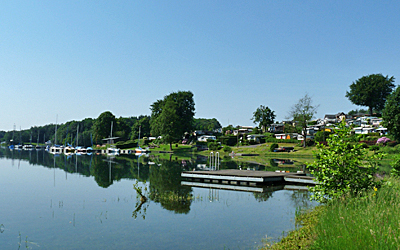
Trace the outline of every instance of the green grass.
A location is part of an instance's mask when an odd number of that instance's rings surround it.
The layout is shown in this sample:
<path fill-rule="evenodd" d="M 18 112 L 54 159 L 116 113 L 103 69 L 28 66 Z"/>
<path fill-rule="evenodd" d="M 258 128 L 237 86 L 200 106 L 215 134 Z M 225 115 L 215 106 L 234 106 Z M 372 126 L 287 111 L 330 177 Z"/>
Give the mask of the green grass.
<path fill-rule="evenodd" d="M 400 249 L 400 179 L 393 178 L 389 178 L 379 190 L 372 190 L 363 197 L 352 198 L 348 197 L 335 200 L 324 206 L 320 206 L 312 212 L 299 216 L 295 220 L 303 220 L 303 227 L 289 233 L 287 237 L 283 238 L 280 242 L 273 245 L 267 243 L 264 249 L 373 249 Z"/>

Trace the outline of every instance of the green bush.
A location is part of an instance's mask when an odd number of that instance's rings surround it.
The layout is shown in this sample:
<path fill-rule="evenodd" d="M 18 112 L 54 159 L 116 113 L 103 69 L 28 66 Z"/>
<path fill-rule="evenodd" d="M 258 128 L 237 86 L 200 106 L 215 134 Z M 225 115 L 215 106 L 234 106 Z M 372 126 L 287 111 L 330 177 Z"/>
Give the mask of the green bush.
<path fill-rule="evenodd" d="M 391 175 L 395 176 L 396 177 L 400 177 L 400 156 L 397 156 L 394 161 L 393 161 L 391 165 L 392 165 Z"/>
<path fill-rule="evenodd" d="M 232 152 L 232 148 L 228 146 L 225 146 L 223 149 L 223 151 L 227 153 Z"/>
<path fill-rule="evenodd" d="M 237 136 L 222 136 L 218 138 L 219 142 L 220 142 L 224 145 L 232 146 L 236 145 L 237 141 Z"/>
<path fill-rule="evenodd" d="M 277 143 L 273 143 L 272 145 L 271 143 L 270 150 L 272 152 L 274 152 L 275 149 L 279 147 Z"/>
<path fill-rule="evenodd" d="M 379 151 L 380 147 L 377 145 L 373 145 L 369 147 L 370 152 L 371 151 L 375 151 L 373 152 Z"/>
<path fill-rule="evenodd" d="M 213 150 L 214 151 L 219 149 L 220 148 L 220 144 L 218 142 L 212 141 L 214 142 L 209 142 L 208 145 L 209 150 Z"/>
<path fill-rule="evenodd" d="M 311 139 L 306 139 L 306 146 L 308 146 L 309 147 L 314 145 L 315 143 L 315 141 Z"/>
<path fill-rule="evenodd" d="M 378 168 L 377 162 L 384 156 L 380 153 L 369 156 L 367 151 L 362 148 L 361 144 L 352 144 L 348 141 L 343 140 L 350 134 L 350 129 L 345 127 L 345 123 L 341 123 L 335 135 L 331 135 L 327 140 L 328 146 L 321 144 L 317 145 L 318 151 L 317 151 L 314 163 L 308 165 L 309 170 L 315 177 L 317 185 L 309 189 L 313 192 L 313 199 L 324 202 L 333 198 L 338 198 L 347 195 L 355 196 L 364 194 L 364 192 L 380 185 L 376 183 L 373 176 L 376 172 Z"/>
<path fill-rule="evenodd" d="M 361 145 L 361 148 L 369 148 L 369 146 L 365 143 L 361 143 L 360 147 Z"/>

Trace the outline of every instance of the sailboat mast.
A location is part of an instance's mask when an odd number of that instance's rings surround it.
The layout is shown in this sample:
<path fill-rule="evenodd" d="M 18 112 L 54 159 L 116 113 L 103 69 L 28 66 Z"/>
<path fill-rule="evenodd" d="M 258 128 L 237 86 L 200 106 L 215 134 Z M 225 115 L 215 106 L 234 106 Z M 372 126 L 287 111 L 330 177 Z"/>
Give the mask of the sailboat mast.
<path fill-rule="evenodd" d="M 57 130 L 57 126 L 58 118 L 58 114 L 56 117 L 55 131 L 55 141 L 54 145 L 56 145 L 57 139 L 57 132 L 56 134 Z"/>
<path fill-rule="evenodd" d="M 79 129 L 79 125 L 78 123 L 77 130 L 76 142 L 76 146 L 80 145 L 78 143 L 78 133 Z"/>
<path fill-rule="evenodd" d="M 141 130 L 141 126 L 139 126 L 139 132 L 138 143 L 138 147 L 140 147 L 140 136 Z"/>

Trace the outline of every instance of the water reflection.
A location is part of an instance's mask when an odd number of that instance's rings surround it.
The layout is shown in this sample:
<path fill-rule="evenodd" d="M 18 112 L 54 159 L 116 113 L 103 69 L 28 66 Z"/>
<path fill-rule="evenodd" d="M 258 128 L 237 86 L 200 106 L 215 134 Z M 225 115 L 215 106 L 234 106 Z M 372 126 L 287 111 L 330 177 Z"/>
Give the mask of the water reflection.
<path fill-rule="evenodd" d="M 131 216 L 135 218 L 139 217 L 146 218 L 146 211 L 149 205 L 149 201 L 160 204 L 162 208 L 173 212 L 177 214 L 187 214 L 190 212 L 191 204 L 196 200 L 193 196 L 193 187 L 198 187 L 210 189 L 212 200 L 218 195 L 213 190 L 225 189 L 232 190 L 249 192 L 253 193 L 255 199 L 259 202 L 264 202 L 271 198 L 275 191 L 285 189 L 285 186 L 272 186 L 254 187 L 219 185 L 208 183 L 195 183 L 182 180 L 181 172 L 185 170 L 202 169 L 211 161 L 208 157 L 200 156 L 188 157 L 183 159 L 179 159 L 172 155 L 164 158 L 161 154 L 157 156 L 151 155 L 147 157 L 140 155 L 124 155 L 114 156 L 98 155 L 94 154 L 90 155 L 63 155 L 51 154 L 42 150 L 36 151 L 12 150 L 0 150 L 0 158 L 7 158 L 12 159 L 12 164 L 16 161 L 26 161 L 30 164 L 43 166 L 47 168 L 60 169 L 66 173 L 65 177 L 67 180 L 69 174 L 76 174 L 89 177 L 93 176 L 95 181 L 99 187 L 108 188 L 115 182 L 125 179 L 137 180 L 135 189 L 138 195 L 136 204 Z M 295 171 L 301 168 L 295 165 L 294 161 L 286 159 L 270 159 L 270 164 L 268 165 L 252 162 L 238 162 L 233 160 L 229 157 L 225 157 L 218 161 L 219 169 L 239 169 L 239 168 L 251 170 L 273 171 L 283 164 L 294 165 L 290 170 Z M 299 198 L 294 199 L 296 205 L 302 205 Z M 54 186 L 56 177 L 54 175 Z"/>
<path fill-rule="evenodd" d="M 284 231 L 294 228 L 295 204 L 302 205 L 308 197 L 300 191 L 290 191 L 287 186 L 261 186 L 251 187 L 237 186 L 231 190 L 227 187 L 199 186 L 181 179 L 181 171 L 197 169 L 200 164 L 209 164 L 209 158 L 194 155 L 190 157 L 164 155 L 150 156 L 121 155 L 113 157 L 102 155 L 53 155 L 43 151 L 18 151 L 0 150 L 3 173 L 0 177 L 2 185 L 8 190 L 1 197 L 1 213 L 6 215 L 0 222 L 0 234 L 5 243 L 4 249 L 16 249 L 16 239 L 20 230 L 23 239 L 28 236 L 38 242 L 42 249 L 201 249 L 253 249 L 260 245 L 265 234 L 278 238 Z M 266 163 L 240 162 L 230 159 L 221 158 L 219 169 L 247 169 L 270 170 L 269 158 Z"/>

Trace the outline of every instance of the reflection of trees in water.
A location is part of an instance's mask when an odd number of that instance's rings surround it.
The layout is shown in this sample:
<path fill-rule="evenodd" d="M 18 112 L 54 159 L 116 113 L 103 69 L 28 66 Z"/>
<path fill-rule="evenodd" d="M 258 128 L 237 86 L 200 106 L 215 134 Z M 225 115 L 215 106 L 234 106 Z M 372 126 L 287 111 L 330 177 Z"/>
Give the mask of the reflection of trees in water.
<path fill-rule="evenodd" d="M 181 175 L 182 167 L 181 162 L 172 161 L 164 160 L 160 160 L 160 166 L 155 167 L 151 169 L 150 174 L 150 193 L 149 198 L 155 202 L 160 203 L 162 207 L 168 210 L 173 211 L 176 213 L 187 213 L 190 211 L 190 207 L 192 200 L 192 188 L 187 186 L 181 186 Z"/>
<path fill-rule="evenodd" d="M 273 191 L 265 191 L 267 192 L 260 193 L 254 192 L 253 194 L 255 199 L 259 202 L 264 202 L 268 200 L 268 199 L 272 197 L 273 193 Z"/>
<path fill-rule="evenodd" d="M 311 196 L 311 194 L 309 191 L 303 190 L 294 190 L 291 192 L 287 194 L 290 196 L 290 200 L 292 201 L 295 206 L 295 207 L 299 207 L 307 209 L 307 208 L 311 208 L 313 206 L 313 202 L 310 200 Z"/>

